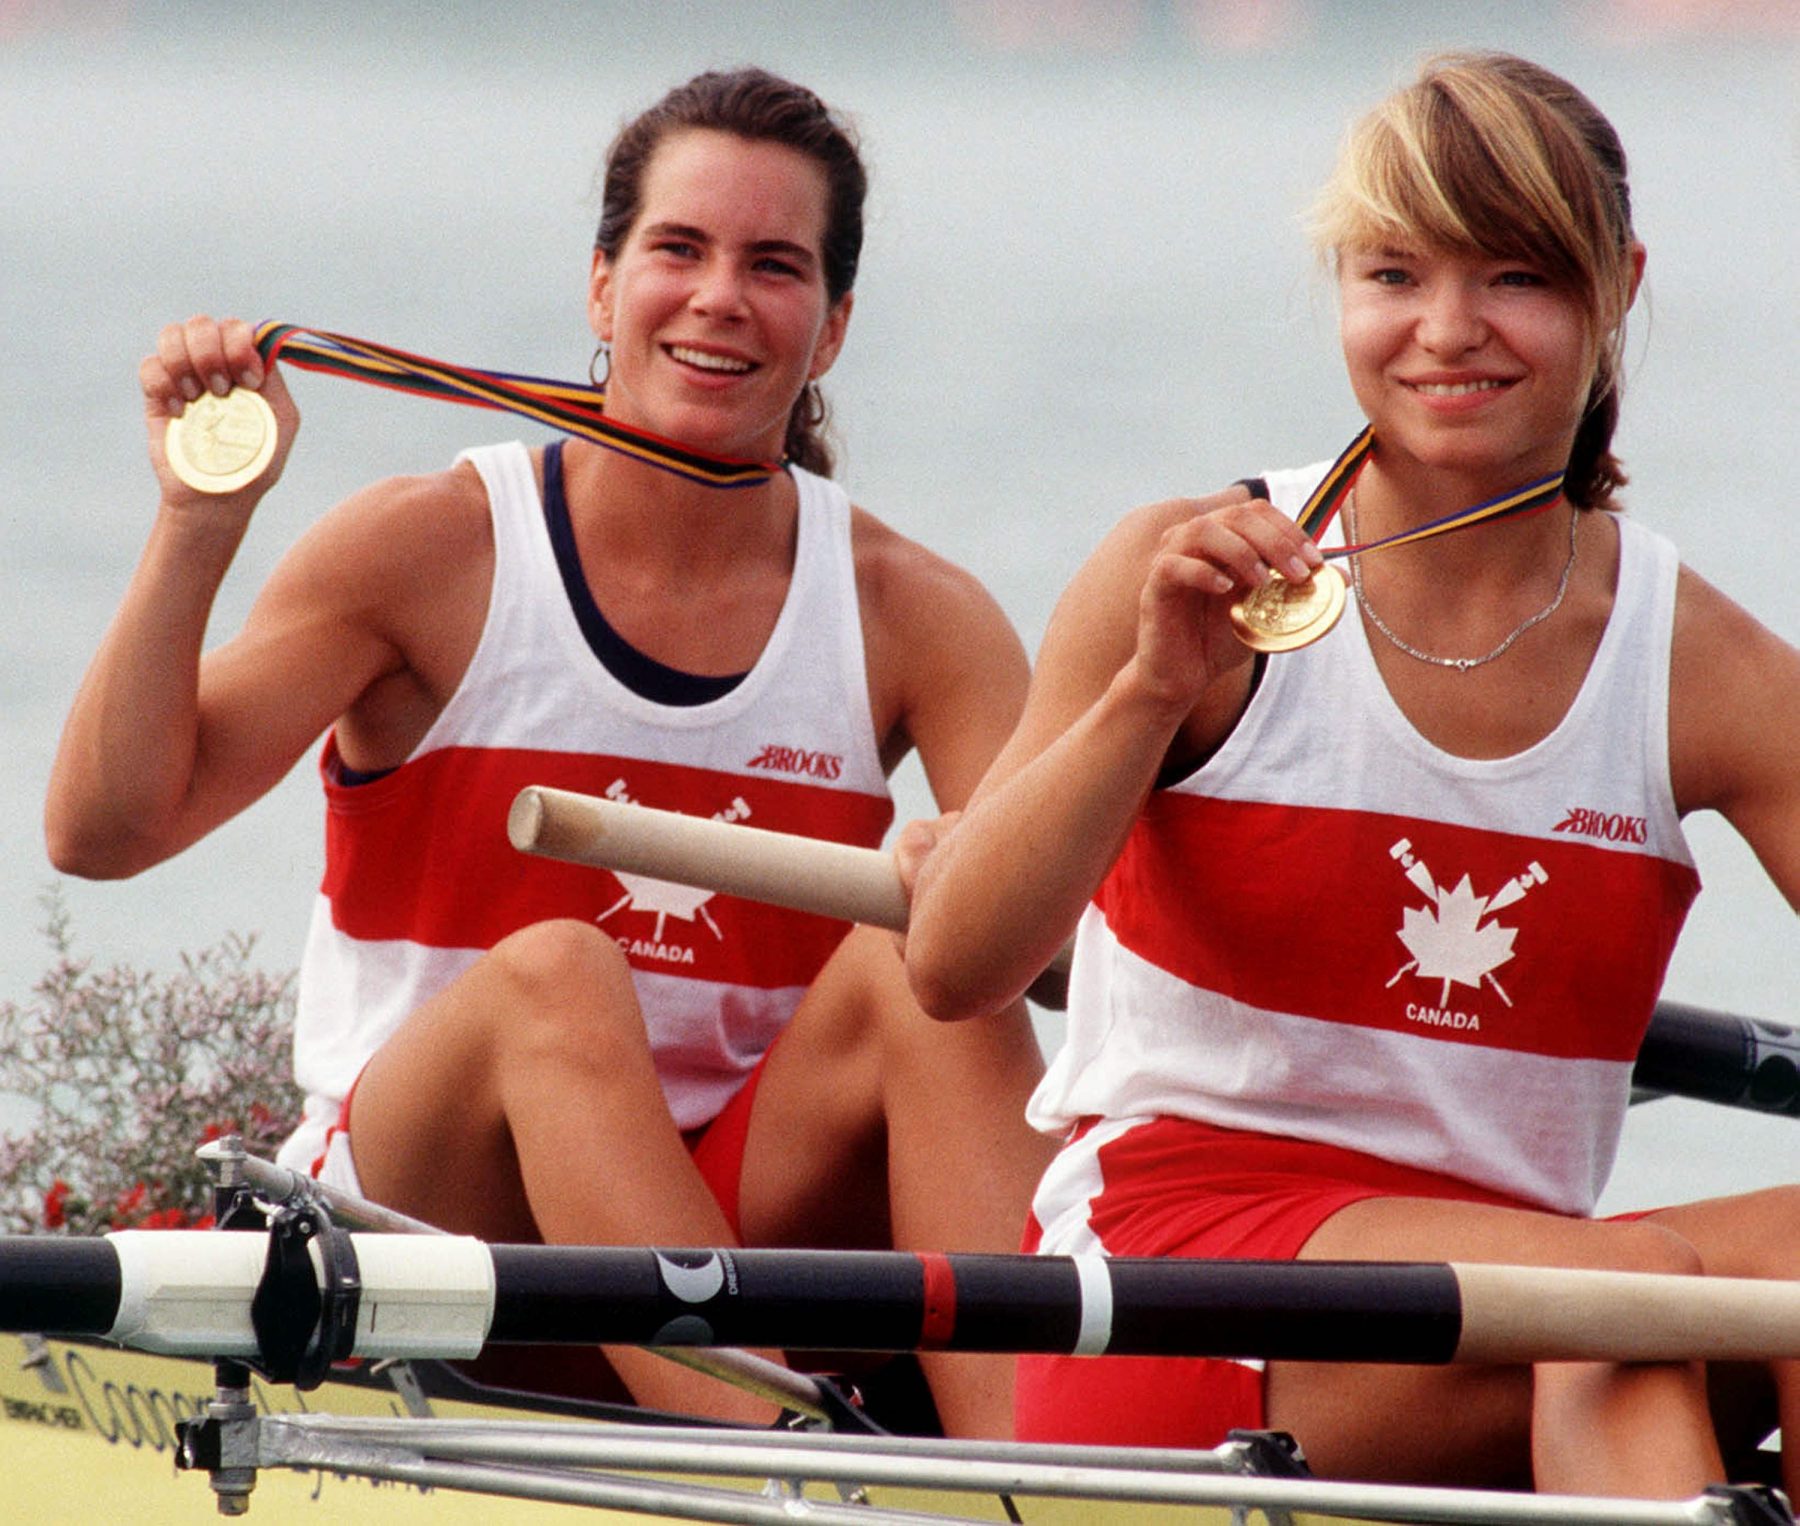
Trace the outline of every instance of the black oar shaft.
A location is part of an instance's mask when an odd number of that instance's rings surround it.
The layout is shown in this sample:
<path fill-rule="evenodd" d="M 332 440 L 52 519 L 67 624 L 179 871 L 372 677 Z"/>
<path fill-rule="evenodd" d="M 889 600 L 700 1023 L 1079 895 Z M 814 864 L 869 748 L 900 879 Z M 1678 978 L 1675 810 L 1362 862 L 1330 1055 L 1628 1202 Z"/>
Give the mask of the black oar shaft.
<path fill-rule="evenodd" d="M 0 1329 L 50 1334 L 101 1335 L 112 1329 L 119 1308 L 122 1278 L 119 1259 L 107 1240 L 54 1236 L 0 1237 Z"/>
<path fill-rule="evenodd" d="M 1191 1262 L 1136 1260 L 1112 1267 L 1116 1308 L 1110 1352 L 1154 1354 L 1175 1345 L 1212 1355 L 1277 1359 L 1417 1363 L 1447 1363 L 1457 1355 L 1462 1319 L 1461 1295 L 1454 1269 L 1446 1264 Z"/>
<path fill-rule="evenodd" d="M 785 1250 L 689 1251 L 587 1247 L 493 1246 L 488 1343 L 564 1342 L 886 1351 L 930 1349 L 1291 1357 L 1318 1360 L 1441 1362 L 1454 1357 L 1460 1329 L 1460 1297 L 1453 1269 L 1445 1265 L 1218 1262 Z M 255 1355 L 247 1312 L 261 1269 L 262 1235 L 173 1232 L 102 1239 L 50 1237 L 0 1238 L 0 1329 L 110 1336 L 150 1349 L 194 1351 L 211 1338 L 217 1355 Z M 488 1279 L 469 1256 L 443 1261 L 444 1241 L 428 1237 L 357 1235 L 369 1337 L 403 1319 L 427 1348 L 443 1338 L 429 1309 L 439 1303 L 467 1330 L 467 1303 Z M 431 1262 L 425 1278 L 386 1270 Z M 359 1337 L 361 1354 L 392 1353 Z M 171 1268 L 194 1267 L 191 1284 Z M 199 1327 L 184 1337 L 188 1310 Z"/>
<path fill-rule="evenodd" d="M 609 1251 L 603 1262 L 582 1249 L 495 1246 L 495 1315 L 489 1338 L 497 1343 L 571 1341 L 666 1345 L 771 1345 L 789 1349 L 1101 1352 L 1118 1355 L 1182 1354 L 1398 1362 L 1441 1362 L 1452 1359 L 1460 1331 L 1459 1293 L 1448 1265 L 1117 1260 L 831 1251 Z"/>
<path fill-rule="evenodd" d="M 1634 1069 L 1633 1084 L 1649 1091 L 1800 1118 L 1800 1031 L 1789 1025 L 1722 1013 L 1666 1000 L 1658 1004 Z"/>

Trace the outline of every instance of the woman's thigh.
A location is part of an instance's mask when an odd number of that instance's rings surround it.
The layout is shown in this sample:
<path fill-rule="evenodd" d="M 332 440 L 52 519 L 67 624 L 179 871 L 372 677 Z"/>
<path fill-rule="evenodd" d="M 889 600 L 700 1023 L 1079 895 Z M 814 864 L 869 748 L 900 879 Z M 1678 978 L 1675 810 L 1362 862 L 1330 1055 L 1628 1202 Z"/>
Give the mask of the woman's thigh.
<path fill-rule="evenodd" d="M 350 1141 L 357 1172 L 369 1196 L 454 1231 L 523 1242 L 542 1237 L 527 1201 L 518 1148 L 527 1126 L 566 1144 L 571 1169 L 597 1169 L 603 1157 L 585 1143 L 599 1110 L 601 1074 L 613 1089 L 656 1090 L 628 973 L 609 941 L 576 923 L 543 923 L 513 934 L 406 1019 L 368 1062 L 351 1098 Z M 533 1078 L 548 1072 L 557 1085 L 534 1084 Z"/>
<path fill-rule="evenodd" d="M 738 1206 L 746 1243 L 877 1247 L 888 1243 L 885 1121 L 880 1080 L 880 1050 L 869 1009 L 880 993 L 879 972 L 866 968 L 872 956 L 852 933 L 822 969 L 768 1055 L 758 1085 L 744 1141 Z"/>
<path fill-rule="evenodd" d="M 1024 1124 L 1024 1105 L 1042 1072 L 1042 1057 L 1023 1008 L 955 1024 L 938 1023 L 917 1007 L 890 936 L 860 928 L 849 934 L 815 981 L 769 1056 L 751 1112 L 740 1189 L 740 1216 L 747 1242 L 856 1246 L 933 1242 L 947 1249 L 1016 1249 L 1031 1189 L 1054 1148 Z"/>
<path fill-rule="evenodd" d="M 1800 1186 L 1785 1186 L 1658 1209 L 1645 1216 L 1648 1221 L 1671 1229 L 1696 1248 L 1709 1275 L 1757 1278 L 1800 1278 Z"/>
<path fill-rule="evenodd" d="M 1528 1488 L 1531 1478 L 1533 1375 L 1528 1367 L 1377 1365 L 1287 1362 L 1270 1364 L 1265 1389 L 1269 1425 L 1294 1432 L 1319 1471 L 1338 1476 L 1382 1477 Z M 1681 1272 L 1698 1270 L 1697 1259 L 1679 1235 L 1660 1226 L 1585 1220 L 1492 1205 L 1444 1200 L 1388 1197 L 1363 1199 L 1338 1211 L 1313 1233 L 1300 1259 L 1449 1261 L 1607 1267 Z"/>

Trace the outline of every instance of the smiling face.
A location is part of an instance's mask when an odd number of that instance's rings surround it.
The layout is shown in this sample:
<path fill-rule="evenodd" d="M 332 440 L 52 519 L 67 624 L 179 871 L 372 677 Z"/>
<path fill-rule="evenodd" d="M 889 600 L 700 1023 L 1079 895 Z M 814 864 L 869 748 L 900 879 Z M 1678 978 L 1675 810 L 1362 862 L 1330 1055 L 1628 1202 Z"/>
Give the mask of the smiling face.
<path fill-rule="evenodd" d="M 645 172 L 639 214 L 614 259 L 595 254 L 590 291 L 590 318 L 597 335 L 613 349 L 606 413 L 622 422 L 722 455 L 769 458 L 780 456 L 789 415 L 803 385 L 828 371 L 842 344 L 852 299 L 830 304 L 820 257 L 828 201 L 825 171 L 814 159 L 784 145 L 705 128 L 670 135 L 657 146 Z"/>
<path fill-rule="evenodd" d="M 1569 501 L 1584 507 L 1610 507 L 1626 478 L 1610 447 L 1618 413 L 1625 320 L 1644 268 L 1644 251 L 1633 235 L 1624 150 L 1608 120 L 1569 82 L 1529 61 L 1505 53 L 1456 53 L 1427 61 L 1416 81 L 1390 96 L 1354 125 L 1311 215 L 1313 243 L 1339 274 L 1344 347 L 1353 381 L 1391 464 L 1412 449 L 1424 460 L 1477 473 L 1497 491 L 1565 465 Z M 1572 406 L 1566 396 L 1579 381 L 1586 389 Z"/>
<path fill-rule="evenodd" d="M 1587 404 L 1597 354 L 1582 297 L 1541 268 L 1525 261 L 1423 247 L 1341 251 L 1338 261 L 1341 339 L 1351 384 L 1379 443 L 1382 461 L 1394 470 L 1413 464 L 1475 480 L 1488 496 L 1563 467 Z"/>

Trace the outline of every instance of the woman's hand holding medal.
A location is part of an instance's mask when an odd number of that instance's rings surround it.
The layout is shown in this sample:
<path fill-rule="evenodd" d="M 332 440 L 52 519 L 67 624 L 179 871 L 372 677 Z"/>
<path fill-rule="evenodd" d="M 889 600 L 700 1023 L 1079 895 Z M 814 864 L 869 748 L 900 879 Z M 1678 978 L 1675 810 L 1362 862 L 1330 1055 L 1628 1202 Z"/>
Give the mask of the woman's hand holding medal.
<path fill-rule="evenodd" d="M 299 414 L 278 372 L 262 360 L 251 327 L 240 319 L 220 321 L 199 317 L 162 330 L 156 352 L 140 365 L 152 459 L 166 502 L 212 502 L 243 493 L 251 506 L 276 482 L 299 424 Z"/>
<path fill-rule="evenodd" d="M 1136 662 L 1140 683 L 1169 697 L 1184 715 L 1208 685 L 1246 660 L 1248 645 L 1239 610 L 1251 601 L 1269 599 L 1271 590 L 1308 590 L 1343 582 L 1332 569 L 1313 577 L 1325 565 L 1320 551 L 1292 520 L 1261 499 L 1234 501 L 1183 519 L 1164 532 L 1141 594 Z"/>

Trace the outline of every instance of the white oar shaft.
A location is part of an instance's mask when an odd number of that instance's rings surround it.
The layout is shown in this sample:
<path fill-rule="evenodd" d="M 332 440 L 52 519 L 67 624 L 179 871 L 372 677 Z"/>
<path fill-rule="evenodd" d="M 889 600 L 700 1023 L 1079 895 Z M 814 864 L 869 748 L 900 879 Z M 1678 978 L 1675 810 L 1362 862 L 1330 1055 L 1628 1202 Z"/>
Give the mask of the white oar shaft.
<path fill-rule="evenodd" d="M 892 930 L 906 929 L 908 902 L 892 858 L 879 851 L 627 804 L 543 786 L 522 789 L 509 810 L 508 831 L 512 845 L 522 851 L 576 863 L 639 874 Z"/>
<path fill-rule="evenodd" d="M 1462 1327 L 1454 1358 L 1459 1362 L 1728 1360 L 1763 1361 L 1800 1353 L 1800 1282 L 1658 1275 L 1610 1271 L 1457 1263 L 1451 1265 L 1461 1292 Z"/>

